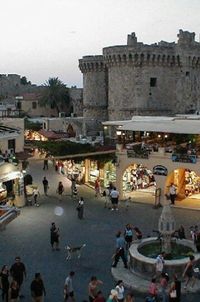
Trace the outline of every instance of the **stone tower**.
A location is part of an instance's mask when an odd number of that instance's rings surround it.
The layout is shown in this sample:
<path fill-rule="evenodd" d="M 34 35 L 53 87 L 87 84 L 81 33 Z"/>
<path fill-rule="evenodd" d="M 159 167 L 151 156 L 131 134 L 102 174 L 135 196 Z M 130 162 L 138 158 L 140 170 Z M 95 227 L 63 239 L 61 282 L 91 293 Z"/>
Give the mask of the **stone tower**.
<path fill-rule="evenodd" d="M 148 45 L 138 42 L 135 33 L 128 35 L 127 45 L 114 46 L 103 48 L 103 55 L 99 56 L 90 56 L 84 57 L 78 62 L 83 75 L 83 92 L 84 116 L 110 120 L 129 119 L 134 115 L 173 115 L 179 113 L 185 113 L 197 110 L 200 110 L 200 43 L 195 41 L 195 33 L 191 33 L 187 31 L 180 30 L 178 36 L 178 41 L 170 43 L 163 41 L 154 44 Z"/>
<path fill-rule="evenodd" d="M 107 88 L 108 90 L 107 75 L 107 71 L 102 55 L 98 56 L 86 56 L 82 58 L 84 59 L 79 60 L 79 67 L 83 74 L 83 84 L 84 88 L 83 93 L 83 116 L 92 120 L 95 128 L 95 130 L 100 130 L 101 126 L 100 122 L 108 119 L 108 114 L 107 109 L 108 103 Z"/>

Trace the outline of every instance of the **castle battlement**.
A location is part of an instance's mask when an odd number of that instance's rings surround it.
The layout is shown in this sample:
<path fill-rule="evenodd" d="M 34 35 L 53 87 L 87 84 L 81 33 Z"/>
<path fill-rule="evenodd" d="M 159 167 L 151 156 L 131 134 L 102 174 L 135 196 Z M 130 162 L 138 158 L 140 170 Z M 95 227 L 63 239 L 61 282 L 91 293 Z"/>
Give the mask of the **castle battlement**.
<path fill-rule="evenodd" d="M 85 110 L 84 112 L 85 116 L 97 116 L 102 118 L 106 116 L 106 110 L 100 109 L 107 107 L 108 120 L 128 119 L 135 114 L 143 115 L 147 113 L 151 115 L 170 114 L 185 113 L 192 108 L 199 111 L 200 109 L 200 43 L 195 40 L 195 33 L 181 30 L 179 30 L 177 42 L 171 42 L 162 41 L 147 45 L 138 41 L 135 33 L 133 32 L 127 36 L 127 45 L 116 45 L 103 48 L 102 55 L 94 56 L 84 56 L 79 62 L 79 67 L 83 74 L 83 101 Z M 101 111 L 95 113 L 94 107 Z"/>
<path fill-rule="evenodd" d="M 81 59 L 79 61 L 79 67 L 80 69 L 83 73 L 93 71 L 103 71 L 105 70 L 105 66 L 104 59 L 102 55 L 97 55 L 95 56 L 85 56 Z"/>

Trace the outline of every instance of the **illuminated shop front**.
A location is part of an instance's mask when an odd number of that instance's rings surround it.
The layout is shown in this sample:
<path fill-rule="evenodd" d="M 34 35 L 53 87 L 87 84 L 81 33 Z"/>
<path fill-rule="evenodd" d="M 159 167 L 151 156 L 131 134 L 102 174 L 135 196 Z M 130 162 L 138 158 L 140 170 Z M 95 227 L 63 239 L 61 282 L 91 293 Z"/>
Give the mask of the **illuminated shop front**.
<path fill-rule="evenodd" d="M 6 163 L 0 166 L 0 203 L 4 204 L 8 202 L 11 206 L 13 204 L 17 206 L 23 206 L 24 204 L 24 187 L 23 174 L 19 171 L 17 167 L 12 164 L 8 163 Z"/>
<path fill-rule="evenodd" d="M 64 175 L 71 180 L 73 178 L 75 178 L 78 184 L 88 183 L 93 187 L 97 178 L 99 178 L 101 185 L 102 188 L 108 187 L 108 186 L 111 181 L 114 185 L 116 181 L 116 167 L 114 163 L 113 164 L 111 160 L 106 162 L 102 162 L 98 160 L 94 160 L 87 158 L 83 160 L 73 159 L 59 160 L 55 160 L 55 168 L 58 173 Z"/>
<path fill-rule="evenodd" d="M 148 169 L 144 166 L 140 164 L 131 164 L 125 171 L 123 175 L 123 192 L 127 192 L 142 191 L 142 190 L 153 194 L 156 188 L 155 178 L 151 170 Z"/>
<path fill-rule="evenodd" d="M 180 168 L 175 170 L 169 175 L 167 179 L 166 190 L 167 192 L 167 187 L 171 184 L 169 183 L 174 183 L 177 189 L 177 199 L 181 200 L 187 198 L 191 198 L 200 199 L 200 177 L 196 172 L 189 169 Z"/>

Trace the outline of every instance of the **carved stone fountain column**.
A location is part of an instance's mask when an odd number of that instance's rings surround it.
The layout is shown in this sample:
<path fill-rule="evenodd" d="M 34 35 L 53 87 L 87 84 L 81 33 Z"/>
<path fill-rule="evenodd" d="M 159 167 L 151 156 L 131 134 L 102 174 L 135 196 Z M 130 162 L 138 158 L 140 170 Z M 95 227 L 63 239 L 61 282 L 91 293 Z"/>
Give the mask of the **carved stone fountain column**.
<path fill-rule="evenodd" d="M 166 254 L 170 254 L 171 252 L 171 237 L 172 235 L 175 231 L 175 220 L 172 214 L 171 208 L 169 204 L 164 204 L 162 212 L 160 217 L 159 220 L 158 228 L 162 238 L 162 251 L 166 253 Z"/>

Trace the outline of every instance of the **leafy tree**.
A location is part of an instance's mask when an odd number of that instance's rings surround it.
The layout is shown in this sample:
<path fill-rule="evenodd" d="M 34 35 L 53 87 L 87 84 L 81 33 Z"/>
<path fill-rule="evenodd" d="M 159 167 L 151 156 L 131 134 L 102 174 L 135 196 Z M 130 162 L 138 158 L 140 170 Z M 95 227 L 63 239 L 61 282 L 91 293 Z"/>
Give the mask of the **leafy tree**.
<path fill-rule="evenodd" d="M 54 78 L 49 78 L 49 79 L 44 85 L 45 88 L 43 92 L 40 100 L 40 104 L 41 106 L 45 106 L 47 105 L 51 107 L 56 109 L 58 114 L 62 109 L 62 111 L 68 107 L 69 110 L 70 101 L 69 90 L 63 82 L 58 79 L 58 77 Z"/>
<path fill-rule="evenodd" d="M 20 81 L 21 85 L 27 85 L 31 84 L 31 82 L 26 80 L 28 79 L 24 76 L 20 78 Z"/>

